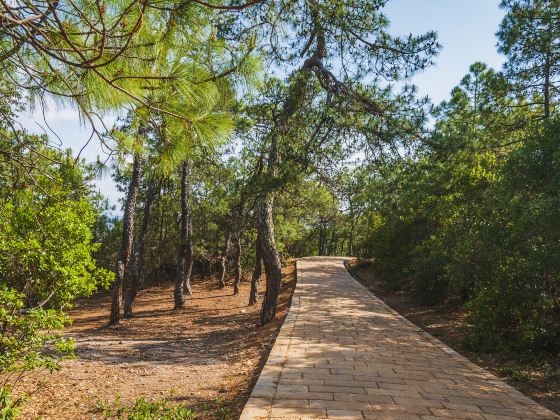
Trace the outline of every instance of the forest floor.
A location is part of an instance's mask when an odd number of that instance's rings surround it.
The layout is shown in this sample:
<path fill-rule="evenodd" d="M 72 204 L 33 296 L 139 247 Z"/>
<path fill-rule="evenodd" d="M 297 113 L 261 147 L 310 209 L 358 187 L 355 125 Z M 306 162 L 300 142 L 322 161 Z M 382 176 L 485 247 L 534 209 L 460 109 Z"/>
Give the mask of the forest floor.
<path fill-rule="evenodd" d="M 237 418 L 242 409 L 265 362 L 289 308 L 296 280 L 295 263 L 291 261 L 284 270 L 277 319 L 265 327 L 259 325 L 260 304 L 247 306 L 250 282 L 242 282 L 239 295 L 233 295 L 231 285 L 219 291 L 216 279 L 193 282 L 193 295 L 187 299 L 186 308 L 179 311 L 173 310 L 172 285 L 150 287 L 140 292 L 135 303 L 135 318 L 124 320 L 118 328 L 107 327 L 110 298 L 106 293 L 79 301 L 69 313 L 74 323 L 67 331 L 67 335 L 74 338 L 77 346 L 76 359 L 66 362 L 62 370 L 54 373 L 33 373 L 25 376 L 19 389 L 35 391 L 24 407 L 22 418 L 70 419 L 103 418 L 120 407 L 129 407 L 140 396 L 151 402 L 169 397 L 171 401 L 183 402 L 197 413 L 197 418 Z M 263 280 L 259 290 L 264 290 Z"/>
<path fill-rule="evenodd" d="M 349 264 L 350 270 L 357 280 L 388 305 L 406 318 L 473 362 L 488 370 L 507 383 L 554 412 L 560 415 L 560 361 L 556 355 L 541 354 L 532 356 L 509 353 L 490 354 L 467 349 L 463 339 L 469 325 L 464 321 L 468 311 L 457 302 L 451 302 L 444 305 L 432 306 L 423 305 L 417 301 L 411 293 L 399 291 L 386 291 L 374 276 L 371 263 L 353 260 Z"/>

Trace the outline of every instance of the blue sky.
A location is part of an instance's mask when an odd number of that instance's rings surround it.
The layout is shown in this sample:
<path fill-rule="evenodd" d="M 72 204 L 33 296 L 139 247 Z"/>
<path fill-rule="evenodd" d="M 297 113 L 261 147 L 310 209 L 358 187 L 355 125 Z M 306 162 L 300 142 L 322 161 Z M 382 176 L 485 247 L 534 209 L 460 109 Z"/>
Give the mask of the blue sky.
<path fill-rule="evenodd" d="M 495 34 L 504 13 L 498 7 L 499 0 L 390 0 L 384 12 L 391 19 L 391 30 L 394 34 L 405 35 L 410 33 L 417 34 L 432 30 L 438 32 L 439 43 L 444 47 L 436 60 L 435 66 L 414 77 L 411 81 L 418 86 L 420 95 L 428 95 L 436 104 L 448 98 L 449 92 L 468 71 L 469 65 L 476 61 L 482 61 L 495 68 L 500 68 L 504 58 L 497 53 Z M 90 131 L 81 124 L 75 111 L 68 109 L 49 109 L 45 114 L 49 126 L 58 136 L 65 147 L 70 147 L 76 151 L 82 148 L 89 138 Z M 44 123 L 41 113 L 23 115 L 20 120 L 26 128 L 33 132 L 47 132 L 53 137 Z M 114 186 L 111 179 L 107 177 L 96 182 L 97 187 L 113 204 L 117 203 L 120 195 Z M 95 160 L 96 156 L 103 153 L 98 140 L 93 139 L 81 155 L 88 160 Z"/>
<path fill-rule="evenodd" d="M 421 96 L 429 95 L 436 104 L 448 98 L 450 91 L 468 71 L 469 66 L 476 61 L 481 61 L 495 68 L 501 68 L 504 58 L 497 53 L 495 34 L 503 16 L 503 11 L 498 8 L 499 0 L 393 0 L 388 3 L 385 13 L 390 18 L 392 31 L 396 34 L 417 34 L 433 30 L 437 32 L 439 41 L 443 48 L 436 60 L 436 65 L 411 80 L 418 85 Z"/>

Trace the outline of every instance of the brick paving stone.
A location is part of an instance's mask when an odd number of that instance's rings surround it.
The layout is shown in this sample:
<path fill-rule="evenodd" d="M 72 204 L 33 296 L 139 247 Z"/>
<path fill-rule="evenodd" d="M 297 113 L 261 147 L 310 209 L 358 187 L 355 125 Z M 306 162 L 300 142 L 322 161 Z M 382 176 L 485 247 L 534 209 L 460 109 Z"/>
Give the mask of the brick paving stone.
<path fill-rule="evenodd" d="M 357 410 L 343 410 L 327 409 L 327 414 L 328 418 L 343 419 L 363 419 L 363 415 L 361 411 Z"/>
<path fill-rule="evenodd" d="M 370 410 L 371 406 L 368 402 L 352 401 L 335 401 L 315 400 L 317 401 L 310 400 L 310 407 L 315 408 L 322 408 L 334 410 Z"/>
<path fill-rule="evenodd" d="M 367 394 L 364 388 L 354 386 L 354 387 L 335 385 L 317 386 L 319 385 L 311 385 L 308 389 L 312 392 L 338 392 L 342 389 L 344 392 L 352 394 Z"/>
<path fill-rule="evenodd" d="M 372 404 L 372 411 L 378 414 L 402 414 L 425 415 L 432 415 L 428 408 L 424 407 L 412 406 L 401 405 L 387 404 Z"/>
<path fill-rule="evenodd" d="M 383 389 L 375 389 L 367 388 L 366 390 L 368 395 L 381 395 L 395 397 L 404 397 L 419 398 L 423 398 L 418 392 L 410 391 L 399 390 Z"/>
<path fill-rule="evenodd" d="M 468 411 L 463 411 L 443 409 L 431 409 L 430 411 L 437 417 L 446 417 L 454 419 L 478 420 L 484 420 L 481 414 L 475 413 Z"/>
<path fill-rule="evenodd" d="M 321 408 L 272 408 L 270 417 L 295 418 L 307 417 L 308 418 L 326 418 L 326 410 Z"/>
<path fill-rule="evenodd" d="M 382 404 L 384 403 L 393 404 L 394 402 L 390 396 L 380 396 L 361 394 L 336 393 L 335 393 L 334 398 L 335 400 L 344 401 L 355 401 L 366 402 L 374 404 Z"/>
<path fill-rule="evenodd" d="M 366 413 L 365 416 L 366 419 L 387 420 L 419 420 L 422 418 L 416 415 L 398 414 L 394 414 L 372 413 Z M 426 417 L 422 417 L 423 420 Z"/>
<path fill-rule="evenodd" d="M 554 414 L 471 362 L 395 312 L 352 278 L 344 267 L 344 258 L 326 257 L 314 257 L 297 260 L 297 284 L 289 313 L 279 333 L 268 360 L 242 413 L 241 419 L 325 419 L 332 418 L 363 419 L 474 419 L 479 420 L 522 419 L 560 419 Z"/>
<path fill-rule="evenodd" d="M 301 400 L 279 399 L 275 399 L 272 403 L 272 408 L 308 408 L 309 406 L 309 400 Z"/>

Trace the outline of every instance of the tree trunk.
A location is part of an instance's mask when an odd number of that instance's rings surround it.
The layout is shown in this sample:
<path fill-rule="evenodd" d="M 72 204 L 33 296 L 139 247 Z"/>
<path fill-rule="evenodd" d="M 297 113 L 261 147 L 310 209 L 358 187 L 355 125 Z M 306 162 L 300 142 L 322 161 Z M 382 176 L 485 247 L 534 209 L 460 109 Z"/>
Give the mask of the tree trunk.
<path fill-rule="evenodd" d="M 115 325 L 119 323 L 125 273 L 130 259 L 134 237 L 134 220 L 135 210 L 141 175 L 141 169 L 142 159 L 140 153 L 135 151 L 133 161 L 133 168 L 131 177 L 128 188 L 126 201 L 123 218 L 123 235 L 121 248 L 117 257 L 117 262 L 116 277 L 113 286 L 111 311 L 109 325 Z"/>
<path fill-rule="evenodd" d="M 327 222 L 323 219 L 322 218 L 319 222 L 319 227 L 318 248 L 318 256 L 324 256 L 326 252 L 326 236 Z"/>
<path fill-rule="evenodd" d="M 255 244 L 255 264 L 252 276 L 251 283 L 250 295 L 249 300 L 249 305 L 253 305 L 257 303 L 258 287 L 260 278 L 262 271 L 262 255 L 260 242 L 260 238 L 258 235 Z"/>
<path fill-rule="evenodd" d="M 273 202 L 274 200 L 272 192 L 266 192 L 261 195 L 259 206 L 258 223 L 258 229 L 259 231 L 262 257 L 264 264 L 266 279 L 266 289 L 261 311 L 261 324 L 264 325 L 270 322 L 276 316 L 276 307 L 281 281 L 281 265 L 275 242 L 273 220 Z"/>
<path fill-rule="evenodd" d="M 238 227 L 235 237 L 234 252 L 234 273 L 233 292 L 235 296 L 239 293 L 239 285 L 241 281 L 241 231 Z"/>
<path fill-rule="evenodd" d="M 350 208 L 349 206 L 350 214 L 350 221 L 351 225 L 350 232 L 348 248 L 348 256 L 354 256 L 354 244 L 355 224 L 355 220 L 354 211 L 351 199 L 350 198 L 349 204 L 350 202 Z"/>
<path fill-rule="evenodd" d="M 313 55 L 313 59 L 307 59 L 299 71 L 300 75 L 294 84 L 290 86 L 290 91 L 284 103 L 283 108 L 271 136 L 271 142 L 268 157 L 266 176 L 271 183 L 263 188 L 259 198 L 258 218 L 257 229 L 260 237 L 261 253 L 266 275 L 266 289 L 261 310 L 261 324 L 264 325 L 270 322 L 276 316 L 276 308 L 281 282 L 281 264 L 275 241 L 273 220 L 274 190 L 278 188 L 278 166 L 279 160 L 278 141 L 284 133 L 288 132 L 291 123 L 290 119 L 300 110 L 304 100 L 306 87 L 309 81 L 312 62 L 317 63 L 325 53 L 324 42 L 324 37 L 318 36 L 316 50 L 322 53 Z"/>
<path fill-rule="evenodd" d="M 191 281 L 193 262 L 193 254 L 192 231 L 192 215 L 190 207 L 190 199 L 191 187 L 187 173 L 186 194 L 186 202 L 182 202 L 182 210 L 183 218 L 186 219 L 187 229 L 187 234 L 185 248 L 185 264 L 184 269 L 185 271 L 183 279 L 183 293 L 187 295 L 192 295 Z"/>
<path fill-rule="evenodd" d="M 140 230 L 139 235 L 130 263 L 130 283 L 125 293 L 124 312 L 124 317 L 129 318 L 133 317 L 132 304 L 143 282 L 143 271 L 145 255 L 145 241 L 149 226 L 152 205 L 157 192 L 157 187 L 156 182 L 151 181 L 146 194 L 146 200 L 143 212 L 142 224 Z"/>
<path fill-rule="evenodd" d="M 545 59 L 544 76 L 544 117 L 547 121 L 550 117 L 550 89 L 551 85 L 550 81 L 551 65 L 551 55 L 548 51 Z"/>
<path fill-rule="evenodd" d="M 227 255 L 230 247 L 231 235 L 229 227 L 226 236 L 224 246 L 221 253 L 220 262 L 220 273 L 218 287 L 221 289 L 225 287 L 226 265 Z"/>
<path fill-rule="evenodd" d="M 164 207 L 163 203 L 166 192 L 165 183 L 163 183 L 162 188 L 161 195 L 161 199 L 159 200 L 158 207 L 159 222 L 158 233 L 158 238 L 157 247 L 159 248 L 163 242 L 164 217 Z M 162 284 L 162 253 L 158 251 L 157 256 L 158 261 L 157 266 L 157 278 L 161 286 Z"/>
<path fill-rule="evenodd" d="M 257 230 L 260 238 L 261 254 L 264 265 L 266 280 L 266 289 L 261 310 L 261 324 L 264 325 L 270 322 L 276 316 L 276 307 L 281 281 L 281 264 L 275 241 L 273 216 L 274 196 L 273 191 L 266 190 L 261 193 L 259 200 Z M 271 139 L 266 175 L 273 180 L 277 176 L 278 153 L 277 134 L 274 134 Z"/>
<path fill-rule="evenodd" d="M 189 210 L 188 206 L 189 188 L 188 180 L 189 172 L 189 165 L 185 160 L 181 167 L 181 215 L 180 236 L 178 250 L 178 260 L 177 275 L 175 281 L 174 295 L 175 309 L 179 309 L 183 308 L 185 303 L 184 298 L 184 289 L 187 284 L 190 292 L 190 272 L 186 271 L 192 269 L 192 247 L 189 246 L 190 239 L 189 230 Z M 190 249 L 190 259 L 189 257 L 189 247 Z M 187 259 L 191 260 L 187 264 Z"/>
<path fill-rule="evenodd" d="M 338 241 L 336 235 L 336 222 L 334 222 L 333 225 L 331 233 L 331 238 L 327 245 L 326 249 L 327 249 L 326 255 L 336 255 L 337 250 L 338 246 Z"/>

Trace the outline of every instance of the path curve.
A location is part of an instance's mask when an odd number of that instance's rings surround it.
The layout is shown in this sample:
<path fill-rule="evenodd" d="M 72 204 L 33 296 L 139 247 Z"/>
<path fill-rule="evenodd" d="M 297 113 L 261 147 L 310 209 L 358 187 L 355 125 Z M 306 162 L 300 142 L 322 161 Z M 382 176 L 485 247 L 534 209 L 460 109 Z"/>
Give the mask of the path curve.
<path fill-rule="evenodd" d="M 301 419 L 314 418 L 383 419 L 479 419 L 483 420 L 514 419 L 560 419 L 554 414 L 457 353 L 398 314 L 351 277 L 344 266 L 344 258 L 314 257 L 297 260 L 297 283 L 290 310 L 251 396 L 240 419 Z"/>

